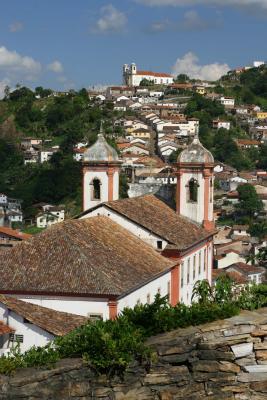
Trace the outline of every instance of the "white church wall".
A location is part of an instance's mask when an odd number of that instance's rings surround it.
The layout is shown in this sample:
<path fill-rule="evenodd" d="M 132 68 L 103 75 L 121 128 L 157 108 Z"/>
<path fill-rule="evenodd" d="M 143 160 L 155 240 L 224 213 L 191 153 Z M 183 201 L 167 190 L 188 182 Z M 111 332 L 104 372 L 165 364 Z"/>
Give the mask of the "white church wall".
<path fill-rule="evenodd" d="M 96 209 L 88 212 L 88 214 L 82 216 L 81 219 L 82 219 L 99 215 L 103 215 L 111 218 L 115 222 L 147 243 L 152 246 L 156 249 L 158 248 L 158 242 L 161 241 L 162 243 L 162 249 L 166 248 L 167 242 L 158 236 L 141 227 L 132 221 L 129 220 L 105 206 L 101 206 Z"/>
<path fill-rule="evenodd" d="M 155 296 L 158 292 L 162 296 L 170 295 L 169 290 L 170 292 L 171 280 L 171 273 L 170 271 L 138 289 L 122 298 L 118 302 L 118 314 L 126 307 L 133 308 L 137 303 L 145 304 L 154 301 Z"/>
<path fill-rule="evenodd" d="M 37 326 L 36 325 L 25 321 L 24 318 L 14 312 L 9 310 L 5 305 L 1 303 L 0 306 L 0 319 L 7 325 L 15 330 L 14 334 L 16 340 L 16 335 L 21 335 L 20 338 L 23 342 L 20 342 L 20 351 L 24 352 L 33 346 L 44 346 L 54 338 L 54 335 L 53 335 Z M 12 347 L 16 346 L 16 342 L 9 341 L 9 335 L 5 335 L 4 340 L 3 346 L 0 350 L 0 355 L 9 353 Z"/>
<path fill-rule="evenodd" d="M 21 300 L 59 311 L 66 312 L 78 315 L 88 316 L 95 314 L 101 314 L 104 320 L 109 318 L 108 299 L 101 299 L 86 297 L 71 297 L 33 295 L 17 295 L 13 296 Z"/>
<path fill-rule="evenodd" d="M 107 171 L 86 171 L 84 175 L 84 183 L 83 181 L 84 189 L 83 191 L 84 195 L 84 209 L 92 208 L 93 207 L 102 202 L 107 201 L 108 201 L 108 176 L 106 172 Z M 95 178 L 100 180 L 101 184 L 101 199 L 99 200 L 92 200 L 92 182 Z"/>
<path fill-rule="evenodd" d="M 183 173 L 181 179 L 181 199 L 184 199 L 184 201 L 181 201 L 181 215 L 186 216 L 191 219 L 201 224 L 204 219 L 204 180 L 203 176 L 201 172 L 197 173 Z M 187 194 L 188 188 L 187 186 L 191 178 L 197 180 L 199 186 L 198 189 L 198 202 L 193 202 L 187 201 Z"/>
<path fill-rule="evenodd" d="M 187 305 L 191 305 L 191 299 L 194 286 L 197 281 L 207 279 L 211 282 L 212 260 L 212 253 L 206 243 L 200 247 L 190 254 L 182 258 L 180 268 L 180 302 L 181 302 Z M 195 260 L 195 268 L 194 265 L 194 258 Z M 206 262 L 204 261 L 206 256 Z"/>
<path fill-rule="evenodd" d="M 119 196 L 119 172 L 117 171 L 114 172 L 113 181 L 113 200 L 118 200 Z"/>

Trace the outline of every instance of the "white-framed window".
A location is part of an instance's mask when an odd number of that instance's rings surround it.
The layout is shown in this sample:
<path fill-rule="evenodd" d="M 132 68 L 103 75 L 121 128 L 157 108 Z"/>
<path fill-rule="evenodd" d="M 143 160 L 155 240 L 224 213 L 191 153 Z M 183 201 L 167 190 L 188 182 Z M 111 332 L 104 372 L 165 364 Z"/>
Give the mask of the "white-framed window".
<path fill-rule="evenodd" d="M 182 262 L 181 267 L 181 288 L 183 288 L 184 284 L 184 262 Z"/>
<path fill-rule="evenodd" d="M 151 300 L 151 297 L 149 292 L 147 295 L 147 304 L 150 304 Z"/>
<path fill-rule="evenodd" d="M 200 276 L 201 273 L 201 250 L 199 253 L 199 259 L 198 272 Z"/>
<path fill-rule="evenodd" d="M 9 341 L 12 342 L 23 343 L 24 339 L 24 336 L 20 334 L 16 334 L 12 333 L 9 336 Z"/>
<path fill-rule="evenodd" d="M 206 271 L 207 267 L 207 250 L 205 247 L 204 252 L 204 271 Z"/>
<path fill-rule="evenodd" d="M 193 258 L 193 281 L 195 279 L 196 273 L 196 255 L 194 255 Z"/>
<path fill-rule="evenodd" d="M 103 320 L 103 314 L 99 313 L 88 313 L 87 315 L 91 321 Z"/>
<path fill-rule="evenodd" d="M 187 284 L 191 283 L 190 282 L 190 258 L 188 258 L 187 263 Z"/>

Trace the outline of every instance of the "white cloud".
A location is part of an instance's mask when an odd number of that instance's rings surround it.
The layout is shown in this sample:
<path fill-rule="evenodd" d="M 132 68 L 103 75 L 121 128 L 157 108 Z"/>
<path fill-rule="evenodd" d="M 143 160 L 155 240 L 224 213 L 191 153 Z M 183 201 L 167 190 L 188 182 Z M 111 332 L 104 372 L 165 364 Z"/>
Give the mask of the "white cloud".
<path fill-rule="evenodd" d="M 161 32 L 174 29 L 173 28 L 173 23 L 167 19 L 165 20 L 153 22 L 149 28 L 149 31 L 152 32 Z"/>
<path fill-rule="evenodd" d="M 185 30 L 201 30 L 209 28 L 211 24 L 207 21 L 201 18 L 197 12 L 198 11 L 192 10 L 188 11 L 184 14 L 184 19 L 183 19 L 181 27 Z"/>
<path fill-rule="evenodd" d="M 19 21 L 15 21 L 9 25 L 9 31 L 13 33 L 15 33 L 21 31 L 23 28 L 23 23 Z"/>
<path fill-rule="evenodd" d="M 222 21 L 217 16 L 209 20 L 203 18 L 199 15 L 197 11 L 193 10 L 188 10 L 190 11 L 185 12 L 182 18 L 175 21 L 172 21 L 168 19 L 163 20 L 152 23 L 148 29 L 149 32 L 156 33 L 167 31 L 198 31 L 205 30 L 217 27 L 221 25 Z"/>
<path fill-rule="evenodd" d="M 110 4 L 101 8 L 100 13 L 101 15 L 99 19 L 97 20 L 95 25 L 93 29 L 93 33 L 99 33 L 103 34 L 108 33 L 117 33 L 123 30 L 126 26 L 127 22 L 127 18 L 125 14 L 117 9 L 111 4 Z"/>
<path fill-rule="evenodd" d="M 227 73 L 231 68 L 226 64 L 220 64 L 216 62 L 211 64 L 204 65 L 200 65 L 198 57 L 192 52 L 189 52 L 182 57 L 183 58 L 178 58 L 172 68 L 172 72 L 174 76 L 181 74 L 187 74 L 190 78 L 206 80 L 214 81 L 218 79 L 223 75 Z"/>
<path fill-rule="evenodd" d="M 267 0 L 211 0 L 135 0 L 136 2 L 141 3 L 148 6 L 194 6 L 204 4 L 208 5 L 227 6 L 247 7 L 252 6 L 267 10 Z"/>
<path fill-rule="evenodd" d="M 46 67 L 51 71 L 57 73 L 62 73 L 63 71 L 63 67 L 60 61 L 56 60 L 55 61 L 51 63 Z"/>
<path fill-rule="evenodd" d="M 4 71 L 8 75 L 12 76 L 17 75 L 24 78 L 28 80 L 34 79 L 41 71 L 41 65 L 39 62 L 28 56 L 23 56 L 15 51 L 9 51 L 6 47 L 2 46 L 0 49 L 0 71 Z"/>

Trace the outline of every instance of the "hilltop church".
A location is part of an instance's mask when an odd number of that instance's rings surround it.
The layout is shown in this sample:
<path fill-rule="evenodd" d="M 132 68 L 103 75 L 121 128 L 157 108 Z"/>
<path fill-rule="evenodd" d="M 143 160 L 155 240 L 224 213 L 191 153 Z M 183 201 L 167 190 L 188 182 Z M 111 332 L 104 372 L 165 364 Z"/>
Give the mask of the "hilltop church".
<path fill-rule="evenodd" d="M 127 199 L 119 199 L 119 176 L 121 163 L 117 153 L 106 141 L 104 134 L 100 132 L 97 141 L 84 153 L 83 170 L 83 212 L 79 217 L 55 225 L 28 240 L 21 243 L 0 258 L 1 271 L 0 294 L 61 312 L 66 312 L 90 318 L 114 318 L 126 307 L 134 307 L 135 304 L 152 302 L 156 294 L 167 295 L 172 306 L 180 302 L 191 304 L 192 289 L 196 281 L 206 279 L 211 280 L 213 257 L 213 236 L 215 232 L 213 218 L 213 169 L 214 161 L 211 153 L 202 146 L 197 135 L 189 146 L 180 153 L 177 162 L 177 179 L 176 210 L 172 209 L 153 194 Z"/>
<path fill-rule="evenodd" d="M 173 83 L 174 79 L 172 75 L 167 73 L 148 71 L 141 70 L 137 70 L 137 67 L 135 63 L 129 64 L 131 65 L 125 64 L 123 66 L 123 84 L 127 86 L 139 86 L 142 80 L 145 79 L 154 83 L 155 84 L 161 84 L 168 85 Z"/>

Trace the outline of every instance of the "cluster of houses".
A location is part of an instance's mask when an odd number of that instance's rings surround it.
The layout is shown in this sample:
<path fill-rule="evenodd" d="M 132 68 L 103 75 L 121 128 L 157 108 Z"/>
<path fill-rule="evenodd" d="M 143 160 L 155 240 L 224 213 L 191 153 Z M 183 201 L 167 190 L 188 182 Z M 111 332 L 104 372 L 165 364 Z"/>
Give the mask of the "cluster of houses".
<path fill-rule="evenodd" d="M 23 214 L 21 206 L 22 201 L 21 200 L 8 197 L 5 193 L 0 193 L 0 227 L 5 226 L 10 226 L 15 223 L 21 223 L 23 220 Z"/>
<path fill-rule="evenodd" d="M 65 208 L 44 203 L 36 204 L 37 213 L 35 222 L 38 227 L 47 229 L 32 237 L 0 224 L 0 249 L 3 255 L 0 259 L 1 276 L 0 289 L 0 354 L 6 354 L 19 342 L 22 352 L 34 345 L 42 347 L 52 340 L 89 321 L 116 318 L 124 308 L 152 302 L 156 294 L 167 296 L 172 306 L 180 302 L 190 306 L 194 286 L 197 281 L 206 279 L 213 285 L 221 274 L 230 276 L 238 285 L 254 283 L 259 284 L 265 280 L 265 269 L 251 264 L 249 257 L 258 253 L 267 245 L 267 238 L 257 239 L 251 236 L 248 225 L 216 226 L 217 218 L 231 213 L 239 199 L 237 187 L 245 183 L 253 184 L 264 206 L 261 218 L 267 219 L 267 171 L 238 172 L 230 166 L 215 161 L 212 155 L 201 143 L 198 137 L 199 123 L 198 118 L 188 118 L 183 114 L 186 99 L 179 103 L 165 98 L 163 89 L 157 90 L 139 86 L 144 79 L 158 85 L 165 85 L 170 89 L 193 91 L 219 101 L 225 108 L 226 112 L 247 123 L 251 134 L 250 139 L 237 139 L 237 145 L 242 149 L 259 146 L 265 139 L 267 114 L 254 106 L 236 106 L 235 99 L 210 92 L 210 84 L 204 82 L 196 85 L 174 83 L 172 75 L 138 70 L 135 64 L 123 66 L 124 86 L 111 86 L 103 93 L 88 93 L 100 103 L 113 102 L 115 110 L 121 112 L 113 123 L 117 150 L 107 143 L 102 127 L 95 144 L 89 147 L 87 142 L 76 143 L 73 150 L 73 158 L 82 164 L 82 213 L 74 218 L 65 220 Z M 37 153 L 29 162 L 46 162 L 58 148 L 47 149 L 47 155 L 41 155 L 44 143 L 40 139 L 26 138 L 20 143 L 25 155 Z M 0 212 L 5 222 L 15 201 L 0 194 Z M 120 170 L 128 177 L 128 199 L 119 199 Z M 231 129 L 231 122 L 226 119 L 213 120 L 213 129 Z M 115 134 L 115 127 L 120 127 L 120 134 Z M 169 158 L 175 154 L 175 163 Z"/>
<path fill-rule="evenodd" d="M 124 153 L 119 154 L 107 143 L 102 128 L 95 144 L 83 152 L 83 211 L 78 217 L 55 224 L 34 237 L 22 239 L 14 248 L 6 250 L 0 260 L 2 278 L 0 284 L 0 354 L 6 354 L 19 342 L 22 352 L 34 345 L 43 346 L 52 340 L 91 320 L 115 318 L 126 307 L 133 307 L 137 304 L 151 303 L 156 295 L 168 296 L 171 306 L 179 303 L 190 304 L 194 286 L 197 281 L 207 279 L 212 285 L 220 274 L 228 274 L 239 284 L 263 281 L 265 270 L 247 263 L 246 257 L 252 249 L 256 252 L 260 250 L 260 244 L 252 242 L 246 226 L 215 228 L 214 195 L 214 175 L 220 166 L 215 163 L 212 155 L 200 142 L 196 131 L 190 144 L 186 146 L 178 156 L 176 167 L 171 168 L 160 158 L 154 155 L 137 154 L 134 164 L 141 166 L 134 171 L 141 181 L 145 176 L 145 170 L 153 169 L 162 180 L 175 181 L 175 205 L 170 206 L 160 194 L 148 193 L 119 200 L 119 176 L 121 168 L 126 168 Z M 41 204 L 42 211 L 50 215 L 59 211 Z M 133 120 L 129 134 L 136 129 L 137 120 Z"/>
<path fill-rule="evenodd" d="M 43 140 L 39 138 L 30 137 L 26 137 L 21 140 L 20 144 L 24 159 L 24 164 L 34 164 L 38 163 L 40 164 L 45 162 L 49 162 L 53 154 L 59 151 L 59 146 L 48 147 L 50 140 Z"/>

